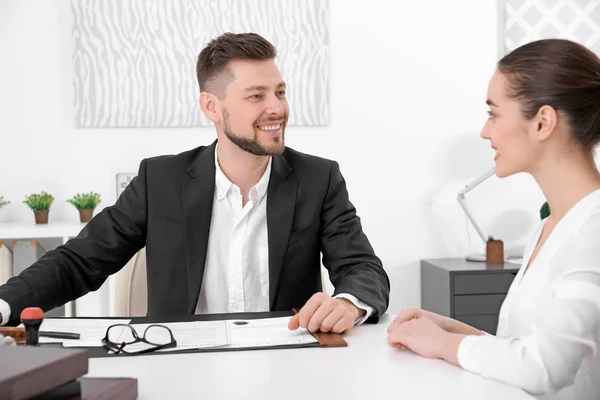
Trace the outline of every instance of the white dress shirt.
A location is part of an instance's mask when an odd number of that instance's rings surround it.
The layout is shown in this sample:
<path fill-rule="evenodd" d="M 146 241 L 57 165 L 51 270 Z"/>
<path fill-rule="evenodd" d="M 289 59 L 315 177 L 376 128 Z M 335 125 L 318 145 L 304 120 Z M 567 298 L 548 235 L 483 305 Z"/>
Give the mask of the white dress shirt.
<path fill-rule="evenodd" d="M 265 172 L 257 184 L 250 190 L 247 203 L 242 207 L 242 195 L 239 187 L 229 181 L 219 166 L 217 154 L 218 146 L 215 150 L 215 191 L 203 281 L 196 310 L 197 314 L 213 313 L 262 312 L 269 311 L 269 272 L 267 214 L 267 192 L 271 169 L 272 158 L 270 158 Z M 366 315 L 354 322 L 359 324 L 365 321 L 373 312 L 373 308 L 362 302 L 352 295 L 344 293 L 335 296 L 345 298 L 366 311 Z"/>
<path fill-rule="evenodd" d="M 215 149 L 215 189 L 203 281 L 196 310 L 196 314 L 215 313 L 256 312 L 269 311 L 268 235 L 266 213 L 267 191 L 271 169 L 271 158 L 265 172 L 257 184 L 250 190 L 247 203 L 242 207 L 242 194 L 239 187 L 230 182 L 219 167 Z"/>
<path fill-rule="evenodd" d="M 500 311 L 497 336 L 468 336 L 463 339 L 458 350 L 458 361 L 463 368 L 477 374 L 519 387 L 543 399 L 600 399 L 600 189 L 579 201 L 558 223 L 527 271 L 526 267 L 539 240 L 545 221 L 540 226 L 525 253 L 524 262 L 513 282 Z"/>

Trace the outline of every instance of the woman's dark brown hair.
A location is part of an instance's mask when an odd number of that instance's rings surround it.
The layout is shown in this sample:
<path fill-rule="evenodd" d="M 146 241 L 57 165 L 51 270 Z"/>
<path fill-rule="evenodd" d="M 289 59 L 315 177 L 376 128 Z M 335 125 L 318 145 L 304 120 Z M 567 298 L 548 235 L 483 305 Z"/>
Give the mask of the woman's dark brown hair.
<path fill-rule="evenodd" d="M 579 44 L 571 41 L 559 39 L 546 39 L 529 43 L 518 48 L 502 58 L 498 63 L 498 70 L 506 76 L 509 82 L 508 95 L 520 102 L 525 119 L 532 119 L 543 105 L 548 105 L 567 117 L 574 139 L 586 150 L 591 152 L 595 145 L 600 142 L 600 59 L 594 52 Z"/>

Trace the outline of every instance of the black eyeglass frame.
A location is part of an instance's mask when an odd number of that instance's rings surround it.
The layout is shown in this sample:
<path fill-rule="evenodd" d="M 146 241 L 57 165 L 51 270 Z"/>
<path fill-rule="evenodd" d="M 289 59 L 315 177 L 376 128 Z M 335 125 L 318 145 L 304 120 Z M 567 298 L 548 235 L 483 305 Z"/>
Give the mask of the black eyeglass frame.
<path fill-rule="evenodd" d="M 123 354 L 133 355 L 142 354 L 156 351 L 162 349 L 176 347 L 177 343 L 171 330 L 171 329 L 164 325 L 158 324 L 152 324 L 145 329 L 142 337 L 139 336 L 135 328 L 129 324 L 115 324 L 108 327 L 105 336 L 102 340 L 103 347 L 114 352 L 116 354 L 125 353 Z M 134 337 L 134 341 L 128 342 L 117 343 L 109 340 L 108 335 L 111 328 L 120 327 L 128 327 L 131 331 Z M 153 327 L 158 327 L 166 329 L 169 333 L 171 338 L 171 342 L 164 344 L 158 344 L 150 342 L 146 338 L 147 331 Z M 150 348 L 133 352 L 129 352 L 125 350 L 125 346 L 131 345 L 140 342 L 155 346 Z"/>

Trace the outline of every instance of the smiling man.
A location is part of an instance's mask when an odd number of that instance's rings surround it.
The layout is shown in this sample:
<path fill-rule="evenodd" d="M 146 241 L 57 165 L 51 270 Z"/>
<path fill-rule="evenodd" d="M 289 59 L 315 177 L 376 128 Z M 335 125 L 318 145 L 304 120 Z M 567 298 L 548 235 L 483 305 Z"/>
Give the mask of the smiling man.
<path fill-rule="evenodd" d="M 306 327 L 310 330 L 344 332 L 368 319 L 375 322 L 388 306 L 389 280 L 362 229 L 337 163 L 298 152 L 284 146 L 285 131 L 289 114 L 285 83 L 275 63 L 276 49 L 260 35 L 227 33 L 211 41 L 198 57 L 197 69 L 201 110 L 216 126 L 217 140 L 209 146 L 202 146 L 179 155 L 150 158 L 142 161 L 138 174 L 114 205 L 103 210 L 83 230 L 80 235 L 44 257 L 0 288 L 0 309 L 2 323 L 17 323 L 21 310 L 31 305 L 51 309 L 99 288 L 107 277 L 121 269 L 136 252 L 145 246 L 147 255 L 148 315 L 167 316 L 188 314 L 275 311 L 303 307 L 290 321 L 289 328 Z M 333 298 L 321 293 L 320 255 L 336 290 Z"/>

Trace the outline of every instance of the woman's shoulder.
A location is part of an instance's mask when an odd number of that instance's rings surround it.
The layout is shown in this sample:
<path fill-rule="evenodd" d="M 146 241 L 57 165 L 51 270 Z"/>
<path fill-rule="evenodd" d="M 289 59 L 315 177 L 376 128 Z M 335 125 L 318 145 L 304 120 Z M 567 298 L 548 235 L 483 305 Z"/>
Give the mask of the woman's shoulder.
<path fill-rule="evenodd" d="M 600 202 L 590 209 L 578 230 L 571 237 L 569 241 L 569 264 L 587 264 L 589 268 L 592 264 L 600 273 Z"/>
<path fill-rule="evenodd" d="M 589 209 L 589 211 L 585 217 L 584 216 L 585 220 L 581 226 L 578 232 L 578 236 L 581 238 L 589 237 L 591 239 L 597 239 L 593 241 L 600 244 L 600 192 L 597 199 L 594 203 Z"/>

